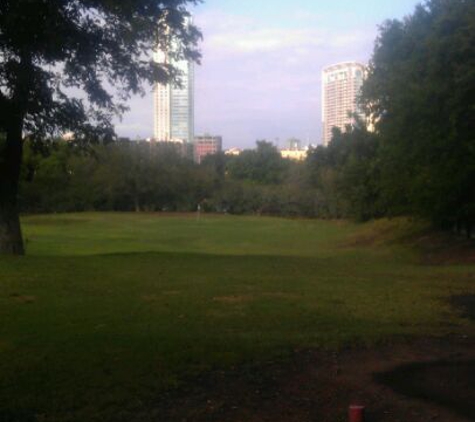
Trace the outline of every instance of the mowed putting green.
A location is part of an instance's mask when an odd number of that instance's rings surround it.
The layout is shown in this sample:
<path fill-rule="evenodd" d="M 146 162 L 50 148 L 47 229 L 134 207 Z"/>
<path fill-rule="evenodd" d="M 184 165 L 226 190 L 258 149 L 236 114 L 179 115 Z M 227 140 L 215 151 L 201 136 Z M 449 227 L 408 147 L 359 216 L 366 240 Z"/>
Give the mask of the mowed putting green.
<path fill-rule="evenodd" d="M 475 293 L 474 268 L 468 265 L 432 266 L 420 264 L 415 252 L 396 244 L 364 241 L 396 228 L 394 223 L 376 223 L 360 226 L 347 223 L 250 217 L 141 214 L 86 214 L 33 216 L 22 219 L 28 255 L 20 258 L 0 258 L 0 421 L 102 421 L 133 420 L 133 415 L 146 411 L 161 392 L 211 368 L 224 367 L 246 361 L 259 361 L 285 355 L 295 349 L 317 347 L 332 348 L 361 343 L 370 344 L 406 336 L 473 332 L 473 324 L 451 308 L 448 300 L 452 295 Z"/>

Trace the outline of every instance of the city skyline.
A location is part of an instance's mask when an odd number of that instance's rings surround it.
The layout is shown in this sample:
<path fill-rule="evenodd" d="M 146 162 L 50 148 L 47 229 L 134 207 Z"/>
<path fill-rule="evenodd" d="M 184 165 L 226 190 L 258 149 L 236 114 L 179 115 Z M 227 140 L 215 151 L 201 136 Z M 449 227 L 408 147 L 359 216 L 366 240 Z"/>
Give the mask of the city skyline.
<path fill-rule="evenodd" d="M 322 6 L 306 0 L 299 0 L 289 7 L 283 1 L 254 3 L 247 0 L 221 2 L 210 0 L 193 10 L 194 21 L 204 34 L 202 66 L 196 66 L 195 133 L 221 133 L 225 141 L 224 148 L 235 147 L 247 148 L 253 146 L 256 139 L 265 139 L 282 145 L 287 138 L 298 137 L 304 142 L 321 142 L 321 71 L 325 66 L 344 61 L 357 61 L 366 63 L 370 58 L 377 32 L 377 25 L 387 19 L 400 18 L 412 12 L 417 2 L 413 0 L 404 0 L 395 4 L 382 4 L 373 0 L 351 2 L 339 0 Z M 153 136 L 153 102 L 151 91 L 143 98 L 133 98 L 129 105 L 131 109 L 117 125 L 117 133 L 122 136 L 147 138 Z"/>

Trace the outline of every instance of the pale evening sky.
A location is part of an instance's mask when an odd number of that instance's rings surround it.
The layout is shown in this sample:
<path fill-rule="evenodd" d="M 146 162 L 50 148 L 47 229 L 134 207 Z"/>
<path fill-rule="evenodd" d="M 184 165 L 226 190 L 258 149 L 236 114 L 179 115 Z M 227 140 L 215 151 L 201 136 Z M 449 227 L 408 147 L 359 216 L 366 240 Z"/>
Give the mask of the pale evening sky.
<path fill-rule="evenodd" d="M 202 65 L 195 68 L 195 134 L 206 132 L 223 136 L 224 147 L 253 147 L 256 139 L 264 139 L 284 145 L 286 138 L 295 137 L 318 144 L 321 138 L 321 68 L 337 62 L 354 60 L 367 62 L 371 55 L 378 25 L 387 19 L 400 18 L 412 13 L 418 0 L 207 0 L 193 10 L 195 24 L 202 30 L 204 38 L 201 47 L 203 56 Z M 132 99 L 129 104 L 130 110 L 115 127 L 120 136 L 147 138 L 153 135 L 153 101 L 150 89 L 145 97 Z"/>

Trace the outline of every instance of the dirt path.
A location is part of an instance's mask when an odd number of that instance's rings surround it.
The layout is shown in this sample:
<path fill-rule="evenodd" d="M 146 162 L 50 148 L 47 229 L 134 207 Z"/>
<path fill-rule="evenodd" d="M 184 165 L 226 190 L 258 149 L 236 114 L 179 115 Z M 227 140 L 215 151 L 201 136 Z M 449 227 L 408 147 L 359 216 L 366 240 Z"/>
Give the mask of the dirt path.
<path fill-rule="evenodd" d="M 360 403 L 367 406 L 367 422 L 466 422 L 475 420 L 475 338 L 447 337 L 442 339 L 420 339 L 415 341 L 381 346 L 372 349 L 354 348 L 334 353 L 319 351 L 296 351 L 290 359 L 258 365 L 239 366 L 228 371 L 215 371 L 195 380 L 179 391 L 170 392 L 159 399 L 156 407 L 145 415 L 139 415 L 138 420 L 157 420 L 164 422 L 330 422 L 347 421 L 347 411 L 349 403 Z"/>

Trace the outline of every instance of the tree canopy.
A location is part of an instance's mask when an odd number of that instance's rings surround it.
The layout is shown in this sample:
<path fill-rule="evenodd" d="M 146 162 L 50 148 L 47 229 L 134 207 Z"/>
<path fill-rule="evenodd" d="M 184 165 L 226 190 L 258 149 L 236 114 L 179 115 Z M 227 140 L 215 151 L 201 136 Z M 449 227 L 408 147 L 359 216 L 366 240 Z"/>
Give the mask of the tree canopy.
<path fill-rule="evenodd" d="M 363 100 L 375 123 L 381 146 L 379 156 L 380 160 L 382 192 L 389 211 L 395 213 L 406 213 L 421 216 L 443 225 L 463 223 L 469 231 L 475 219 L 475 63 L 475 2 L 467 0 L 431 0 L 417 7 L 413 14 L 402 21 L 388 21 L 382 25 L 370 66 L 369 75 L 363 89 Z"/>
<path fill-rule="evenodd" d="M 111 115 L 124 111 L 123 101 L 129 98 L 131 94 L 143 93 L 143 82 L 166 81 L 177 75 L 175 69 L 168 64 L 156 63 L 151 54 L 158 45 L 165 49 L 175 46 L 174 53 L 177 57 L 195 59 L 199 57 L 196 47 L 199 36 L 197 29 L 186 22 L 186 6 L 195 0 L 123 0 L 119 1 L 101 0 L 3 0 L 0 9 L 0 128 L 8 133 L 12 115 L 24 122 L 24 130 L 29 134 L 53 134 L 57 131 L 74 131 L 78 137 L 82 132 L 90 137 L 92 129 L 100 129 L 96 134 L 112 136 Z M 80 89 L 85 95 L 79 97 L 73 89 Z"/>
<path fill-rule="evenodd" d="M 165 82 L 179 78 L 178 71 L 169 64 L 159 64 L 154 61 L 152 54 L 156 46 L 168 50 L 175 59 L 199 60 L 197 45 L 201 33 L 189 23 L 187 7 L 198 0 L 3 0 L 0 4 L 0 131 L 7 135 L 1 146 L 0 189 L 0 252 L 23 253 L 17 209 L 17 198 L 23 135 L 38 137 L 71 130 L 79 140 L 107 140 L 113 138 L 112 118 L 126 109 L 124 102 L 133 94 L 144 93 L 144 83 Z"/>

